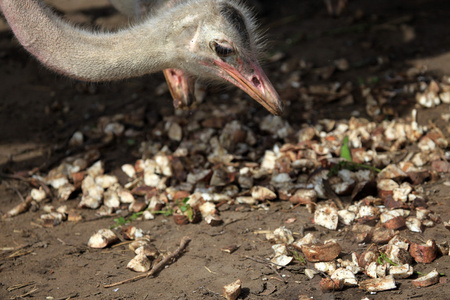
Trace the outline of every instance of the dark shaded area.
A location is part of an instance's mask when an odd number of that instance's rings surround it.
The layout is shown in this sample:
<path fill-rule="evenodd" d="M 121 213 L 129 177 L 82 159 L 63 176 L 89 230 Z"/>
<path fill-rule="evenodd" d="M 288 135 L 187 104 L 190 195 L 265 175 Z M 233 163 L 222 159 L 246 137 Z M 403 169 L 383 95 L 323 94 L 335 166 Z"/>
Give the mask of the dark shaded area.
<path fill-rule="evenodd" d="M 301 89 L 290 88 L 286 82 L 291 73 L 279 72 L 281 64 L 287 63 L 290 69 L 300 68 L 300 82 L 305 85 L 330 82 L 352 82 L 354 86 L 375 78 L 380 82 L 387 78 L 403 74 L 410 66 L 409 60 L 435 58 L 450 51 L 450 3 L 444 0 L 424 1 L 351 1 L 341 16 L 333 18 L 328 15 L 321 1 L 285 1 L 281 4 L 268 1 L 260 1 L 261 28 L 266 31 L 270 42 L 269 53 L 284 52 L 286 57 L 274 63 L 267 62 L 265 67 L 271 79 L 278 87 L 279 92 L 289 105 L 284 117 L 297 126 L 322 118 L 346 118 L 354 109 L 365 115 L 360 95 L 355 91 L 355 106 L 342 108 L 334 103 L 315 103 L 312 111 L 305 111 L 304 104 L 301 99 Z M 156 117 L 153 113 L 157 107 L 166 106 L 169 114 L 173 110 L 167 93 L 161 96 L 154 96 L 155 87 L 163 82 L 161 75 L 157 74 L 121 82 L 94 84 L 88 84 L 64 78 L 45 69 L 14 42 L 10 43 L 13 36 L 7 31 L 0 34 L 0 75 L 3 80 L 0 90 L 0 129 L 0 143 L 32 141 L 39 143 L 63 142 L 82 122 L 103 114 L 114 114 L 123 109 L 146 106 L 150 121 Z M 327 79 L 323 79 L 314 72 L 303 72 L 298 63 L 303 60 L 318 68 L 329 65 L 333 60 L 346 57 L 350 64 L 350 71 L 336 72 Z M 110 8 L 98 9 L 78 12 L 86 15 L 94 22 L 115 12 Z M 441 67 L 432 71 L 443 74 L 450 68 L 450 62 L 444 57 L 436 63 Z M 414 105 L 414 99 L 400 99 L 403 110 L 396 112 L 400 115 Z M 221 101 L 216 89 L 212 88 L 207 101 L 217 101 L 218 105 L 227 101 Z M 254 103 L 255 114 L 265 114 L 265 110 Z M 65 113 L 62 107 L 70 107 L 70 113 Z M 108 28 L 114 27 L 113 23 L 108 23 Z M 122 25 L 128 23 L 122 18 Z M 400 103 L 393 102 L 394 107 Z"/>

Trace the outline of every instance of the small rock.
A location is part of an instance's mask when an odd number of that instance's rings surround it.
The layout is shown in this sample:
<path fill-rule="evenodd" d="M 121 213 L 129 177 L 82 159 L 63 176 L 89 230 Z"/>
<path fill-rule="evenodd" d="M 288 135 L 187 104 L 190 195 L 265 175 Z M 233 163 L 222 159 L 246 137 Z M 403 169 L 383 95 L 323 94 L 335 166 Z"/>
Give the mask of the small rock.
<path fill-rule="evenodd" d="M 395 281 L 393 275 L 389 275 L 384 278 L 380 278 L 370 279 L 362 281 L 359 285 L 360 289 L 366 290 L 368 292 L 376 292 L 389 290 L 397 288 L 396 287 Z"/>
<path fill-rule="evenodd" d="M 145 272 L 149 271 L 151 266 L 151 262 L 147 256 L 142 253 L 141 253 L 137 255 L 127 264 L 127 268 L 136 272 Z"/>
<path fill-rule="evenodd" d="M 438 252 L 438 248 L 434 240 L 428 240 L 425 244 L 411 243 L 409 251 L 411 255 L 417 263 L 431 263 L 437 256 Z"/>
<path fill-rule="evenodd" d="M 439 282 L 439 274 L 436 269 L 426 275 L 421 277 L 417 279 L 412 281 L 412 284 L 416 287 L 426 287 L 430 286 Z"/>
<path fill-rule="evenodd" d="M 339 216 L 338 218 L 338 210 L 334 203 L 330 203 L 332 204 L 319 204 L 316 209 L 314 213 L 314 224 L 316 224 L 322 226 L 331 230 L 336 230 L 337 228 Z"/>
<path fill-rule="evenodd" d="M 301 249 L 307 260 L 311 262 L 325 262 L 334 260 L 340 253 L 342 249 L 338 243 L 334 242 L 330 242 L 325 244 L 311 244 L 301 245 Z"/>
<path fill-rule="evenodd" d="M 223 296 L 228 300 L 236 300 L 239 296 L 241 293 L 241 289 L 242 283 L 240 279 L 238 279 L 238 280 L 230 284 L 224 286 L 223 289 Z"/>
<path fill-rule="evenodd" d="M 119 239 L 112 230 L 108 229 L 100 229 L 99 231 L 92 236 L 91 237 L 88 242 L 88 246 L 92 248 L 104 248 L 117 242 Z"/>

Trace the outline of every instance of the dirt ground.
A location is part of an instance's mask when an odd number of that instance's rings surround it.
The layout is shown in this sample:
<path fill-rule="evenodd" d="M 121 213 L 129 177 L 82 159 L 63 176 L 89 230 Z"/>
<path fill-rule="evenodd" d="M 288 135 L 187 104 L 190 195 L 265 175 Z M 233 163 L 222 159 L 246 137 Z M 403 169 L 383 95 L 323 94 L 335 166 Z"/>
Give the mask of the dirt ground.
<path fill-rule="evenodd" d="M 310 280 L 303 272 L 305 266 L 293 264 L 279 271 L 283 276 L 285 283 L 268 266 L 245 257 L 269 258 L 273 251 L 263 235 L 254 234 L 259 230 L 273 230 L 283 225 L 295 232 L 316 232 L 322 239 L 337 238 L 343 249 L 342 257 L 349 258 L 350 252 L 362 249 L 342 231 L 331 231 L 311 223 L 312 216 L 303 206 L 292 209 L 289 201 L 274 201 L 268 210 L 254 210 L 249 207 L 227 204 L 219 207 L 224 225 L 213 227 L 204 222 L 182 226 L 176 225 L 171 217 L 158 216 L 152 221 L 133 221 L 134 225 L 150 233 L 153 242 L 159 250 L 174 251 L 184 235 L 193 238 L 186 252 L 174 263 L 154 277 L 107 289 L 103 285 L 132 277 L 136 274 L 126 269 L 126 264 L 135 255 L 126 246 L 97 250 L 86 247 L 89 237 L 100 228 L 108 228 L 114 224 L 113 218 L 95 218 L 95 210 L 79 210 L 85 221 L 67 222 L 53 228 L 42 227 L 38 221 L 42 211 L 29 211 L 12 218 L 4 218 L 0 223 L 0 299 L 16 299 L 34 289 L 26 298 L 47 299 L 89 298 L 94 299 L 222 299 L 222 287 L 238 279 L 242 279 L 243 291 L 239 299 L 297 299 L 301 295 L 322 299 L 445 299 L 450 292 L 450 284 L 444 283 L 421 289 L 413 288 L 409 279 L 403 279 L 396 290 L 369 294 L 355 287 L 325 294 L 319 288 L 320 275 Z M 284 117 L 295 130 L 324 118 L 339 120 L 347 119 L 356 114 L 368 118 L 362 97 L 356 88 L 353 94 L 355 101 L 349 105 L 322 101 L 307 105 L 301 100 L 301 87 L 288 85 L 289 77 L 302 59 L 318 68 L 327 66 L 336 59 L 345 58 L 350 64 L 348 70 L 335 72 L 326 79 L 314 73 L 300 74 L 301 85 L 351 82 L 355 87 L 362 82 L 376 82 L 379 86 L 399 88 L 393 77 L 403 75 L 412 67 L 427 68 L 426 76 L 450 75 L 450 2 L 443 0 L 385 1 L 351 0 L 341 16 L 334 18 L 328 15 L 321 1 L 289 1 L 281 5 L 273 1 L 262 1 L 259 12 L 262 28 L 267 30 L 270 54 L 281 52 L 285 56 L 275 62 L 268 60 L 264 68 L 287 105 Z M 144 125 L 134 143 L 119 138 L 99 149 L 107 172 L 119 175 L 121 164 L 134 162 L 140 157 L 139 144 L 155 138 L 154 127 L 163 119 L 175 114 L 169 92 L 159 92 L 164 85 L 163 75 L 157 74 L 115 83 L 87 84 L 66 78 L 47 70 L 21 48 L 3 23 L 0 28 L 0 174 L 11 174 L 38 169 L 37 173 L 46 173 L 66 157 L 87 149 L 68 149 L 67 142 L 75 131 L 95 126 L 100 117 L 144 109 L 142 119 Z M 73 22 L 109 28 L 116 28 L 127 24 L 127 20 L 118 14 L 103 0 L 50 1 Z M 440 115 L 450 113 L 448 103 L 427 109 L 418 106 L 414 98 L 396 98 L 390 105 L 390 118 L 407 117 L 416 107 L 420 124 L 433 124 L 450 138 L 448 123 Z M 429 209 L 438 213 L 443 221 L 450 220 L 450 174 L 422 184 L 429 200 Z M 4 177 L 0 177 L 0 211 L 3 215 L 21 201 L 31 188 L 27 182 Z M 227 110 L 228 100 L 240 93 L 233 88 L 225 90 L 212 87 L 198 110 L 220 106 Z M 448 231 L 441 223 L 419 234 L 403 230 L 402 235 L 414 241 L 433 239 L 441 243 L 449 240 Z M 417 264 L 416 270 L 425 273 L 435 268 L 446 275 L 450 275 L 450 256 L 442 256 L 430 264 Z M 269 113 L 245 96 L 245 104 L 253 116 L 260 119 Z M 276 141 L 262 131 L 256 138 L 270 150 Z M 236 252 L 229 254 L 219 249 L 232 244 L 240 246 Z M 71 208 L 77 208 L 79 198 L 75 197 L 65 203 Z M 10 290 L 11 286 L 28 283 L 24 288 Z M 284 222 L 291 218 L 296 218 L 292 225 Z M 189 112 L 184 117 L 189 121 Z"/>

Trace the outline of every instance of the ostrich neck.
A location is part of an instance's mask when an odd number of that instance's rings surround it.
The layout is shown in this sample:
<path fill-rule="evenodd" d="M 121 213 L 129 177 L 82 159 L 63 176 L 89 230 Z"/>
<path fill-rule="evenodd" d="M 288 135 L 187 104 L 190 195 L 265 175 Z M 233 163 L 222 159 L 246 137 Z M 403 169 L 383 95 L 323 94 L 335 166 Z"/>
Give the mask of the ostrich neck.
<path fill-rule="evenodd" d="M 97 33 L 77 28 L 67 23 L 53 14 L 51 10 L 37 0 L 0 0 L 0 7 L 7 20 L 19 41 L 27 50 L 49 68 L 57 72 L 77 79 L 89 81 L 108 81 L 138 76 L 162 70 L 169 65 L 168 48 L 172 43 L 165 44 L 165 38 L 168 27 L 163 24 L 171 24 L 170 14 L 164 14 L 159 17 L 155 17 L 141 24 L 113 33 Z"/>

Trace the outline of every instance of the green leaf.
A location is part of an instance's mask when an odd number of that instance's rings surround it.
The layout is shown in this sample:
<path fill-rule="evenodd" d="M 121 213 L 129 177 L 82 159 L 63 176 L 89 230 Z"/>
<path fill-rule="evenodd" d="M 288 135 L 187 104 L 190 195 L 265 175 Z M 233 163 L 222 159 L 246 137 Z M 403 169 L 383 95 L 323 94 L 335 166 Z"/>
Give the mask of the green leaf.
<path fill-rule="evenodd" d="M 398 264 L 394 262 L 384 253 L 380 253 L 380 254 L 377 260 L 377 263 L 381 265 L 385 262 L 389 263 L 389 264 L 394 266 L 398 266 Z"/>
<path fill-rule="evenodd" d="M 190 208 L 191 210 L 191 206 L 188 204 L 186 203 L 190 200 L 189 199 L 187 196 L 186 198 L 184 198 L 181 204 L 180 204 L 178 200 L 176 200 L 177 205 L 179 208 L 183 213 L 189 210 Z"/>
<path fill-rule="evenodd" d="M 133 213 L 128 219 L 129 222 L 136 220 L 138 218 L 143 215 L 143 212 L 135 212 L 137 213 Z"/>
<path fill-rule="evenodd" d="M 125 218 L 121 217 L 115 219 L 113 219 L 119 226 L 122 225 L 126 224 L 126 222 Z"/>
<path fill-rule="evenodd" d="M 381 256 L 380 255 L 377 259 L 377 264 L 382 265 L 383 263 L 382 258 L 381 260 Z"/>
<path fill-rule="evenodd" d="M 305 258 L 296 251 L 295 250 L 291 250 L 291 251 L 293 255 L 295 260 L 299 261 L 303 264 L 306 264 Z"/>
<path fill-rule="evenodd" d="M 166 209 L 168 210 L 156 211 L 151 211 L 152 214 L 161 214 L 167 217 L 172 215 L 173 214 L 173 210 L 171 209 Z"/>
<path fill-rule="evenodd" d="M 348 136 L 345 136 L 343 142 L 342 141 L 341 152 L 340 157 L 350 162 L 352 161 L 351 150 L 350 152 L 349 144 L 349 140 Z"/>
<path fill-rule="evenodd" d="M 163 215 L 167 217 L 173 215 L 173 210 L 172 209 L 168 209 L 164 211 L 163 210 Z"/>
<path fill-rule="evenodd" d="M 372 166 L 357 163 L 349 161 L 340 161 L 339 163 L 333 166 L 330 170 L 328 174 L 328 177 L 335 176 L 337 175 L 339 170 L 344 169 L 355 171 L 359 169 L 368 169 L 374 171 L 378 173 L 382 171 L 381 170 Z"/>
<path fill-rule="evenodd" d="M 127 221 L 123 217 L 119 217 L 112 220 L 116 223 L 109 228 L 112 229 L 113 229 L 126 224 Z"/>
<path fill-rule="evenodd" d="M 190 206 L 185 213 L 185 214 L 188 218 L 190 222 L 191 220 L 192 222 L 194 214 L 192 209 Z"/>

